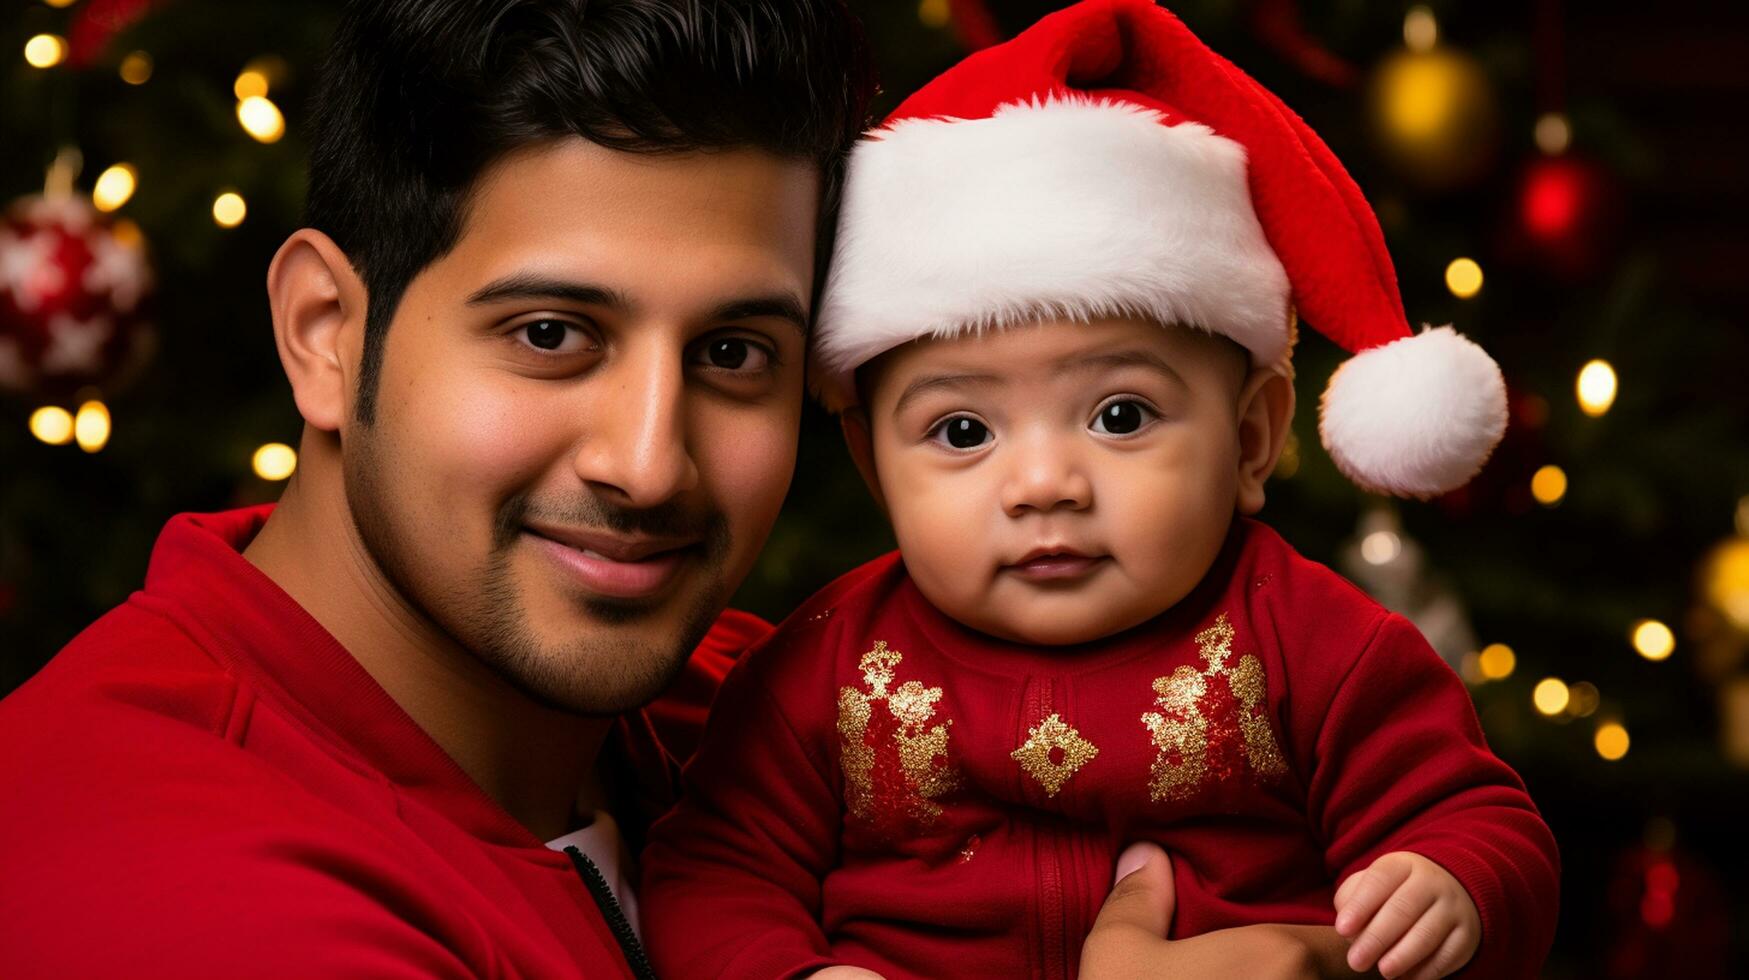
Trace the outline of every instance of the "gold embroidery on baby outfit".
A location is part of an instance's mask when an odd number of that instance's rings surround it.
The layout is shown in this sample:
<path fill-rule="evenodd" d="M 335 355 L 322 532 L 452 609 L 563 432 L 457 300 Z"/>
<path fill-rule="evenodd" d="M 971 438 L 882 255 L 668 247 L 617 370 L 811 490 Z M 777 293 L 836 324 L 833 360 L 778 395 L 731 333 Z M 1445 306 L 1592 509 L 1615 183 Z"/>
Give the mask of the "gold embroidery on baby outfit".
<path fill-rule="evenodd" d="M 1041 784 L 1049 797 L 1054 797 L 1069 778 L 1098 754 L 1098 748 L 1080 735 L 1076 729 L 1063 722 L 1057 713 L 1052 713 L 1030 729 L 1028 739 L 1010 754 L 1024 770 Z M 1053 760 L 1054 753 L 1059 759 Z"/>
<path fill-rule="evenodd" d="M 1227 666 L 1235 633 L 1225 612 L 1194 637 L 1206 666 L 1201 672 L 1190 666 L 1179 666 L 1173 674 L 1153 680 L 1157 711 L 1146 712 L 1140 717 L 1158 752 L 1150 770 L 1149 793 L 1152 801 L 1189 799 L 1205 782 L 1219 782 L 1234 777 L 1243 768 L 1262 778 L 1278 776 L 1287 770 L 1268 720 L 1266 703 L 1267 685 L 1261 662 L 1253 654 L 1244 654 L 1232 668 Z"/>
<path fill-rule="evenodd" d="M 890 690 L 903 655 L 880 640 L 859 660 L 866 691 L 847 686 L 839 690 L 837 728 L 842 740 L 841 766 L 845 782 L 845 799 L 848 812 L 887 838 L 924 829 L 941 813 L 940 805 L 932 801 L 956 787 L 960 776 L 947 757 L 950 720 L 928 726 L 943 693 L 941 687 L 927 687 L 911 679 Z"/>

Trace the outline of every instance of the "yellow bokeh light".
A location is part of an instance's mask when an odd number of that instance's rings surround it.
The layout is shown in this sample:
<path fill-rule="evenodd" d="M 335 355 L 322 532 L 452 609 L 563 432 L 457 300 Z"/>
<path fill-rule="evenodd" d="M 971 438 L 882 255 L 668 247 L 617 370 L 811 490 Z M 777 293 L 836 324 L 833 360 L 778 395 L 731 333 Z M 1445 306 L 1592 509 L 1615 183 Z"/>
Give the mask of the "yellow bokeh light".
<path fill-rule="evenodd" d="M 1570 698 L 1567 710 L 1572 716 L 1581 718 L 1589 716 L 1595 712 L 1600 702 L 1600 694 L 1595 685 L 1582 681 L 1571 686 L 1569 690 Z"/>
<path fill-rule="evenodd" d="M 278 107 L 264 96 L 243 97 L 237 106 L 237 116 L 241 125 L 250 136 L 263 143 L 274 143 L 284 135 L 284 119 Z"/>
<path fill-rule="evenodd" d="M 1403 32 L 1405 43 L 1412 51 L 1423 52 L 1431 50 L 1438 42 L 1438 24 L 1433 12 L 1427 5 L 1416 5 L 1406 13 Z"/>
<path fill-rule="evenodd" d="M 65 8 L 70 6 L 77 0 L 44 0 L 45 4 L 54 8 Z"/>
<path fill-rule="evenodd" d="M 1735 527 L 1738 535 L 1749 538 L 1749 496 L 1744 496 L 1737 502 L 1734 519 Z"/>
<path fill-rule="evenodd" d="M 1395 560 L 1401 552 L 1401 539 L 1394 533 L 1387 530 L 1378 530 L 1370 533 L 1363 538 L 1360 545 L 1360 551 L 1364 560 L 1373 565 L 1385 565 Z"/>
<path fill-rule="evenodd" d="M 212 206 L 212 215 L 215 223 L 224 228 L 235 228 L 245 219 L 247 212 L 246 202 L 240 194 L 234 191 L 226 191 L 216 197 Z"/>
<path fill-rule="evenodd" d="M 1749 538 L 1731 538 L 1715 549 L 1707 558 L 1702 576 L 1706 600 L 1717 609 L 1740 631 L 1749 632 Z"/>
<path fill-rule="evenodd" d="M 1616 373 L 1607 361 L 1596 359 L 1587 363 L 1579 373 L 1576 385 L 1577 398 L 1583 411 L 1593 417 L 1601 416 L 1608 411 L 1617 395 L 1618 383 Z"/>
<path fill-rule="evenodd" d="M 1572 135 L 1570 123 L 1563 114 L 1550 112 L 1539 117 L 1535 125 L 1534 138 L 1539 149 L 1544 153 L 1551 156 L 1559 155 L 1569 147 Z"/>
<path fill-rule="evenodd" d="M 246 69 L 237 76 L 234 82 L 233 91 L 237 99 L 242 100 L 254 97 L 265 97 L 269 90 L 269 81 L 265 73 L 252 69 Z"/>
<path fill-rule="evenodd" d="M 935 28 L 941 28 L 947 26 L 951 19 L 951 10 L 949 0 L 920 0 L 917 14 L 921 23 L 928 27 Z"/>
<path fill-rule="evenodd" d="M 1514 671 L 1516 664 L 1516 657 L 1514 651 L 1504 643 L 1495 643 L 1487 646 L 1479 654 L 1478 665 L 1483 677 L 1490 680 L 1499 680 L 1509 677 Z"/>
<path fill-rule="evenodd" d="M 74 417 L 63 408 L 56 406 L 45 406 L 35 410 L 30 417 L 29 426 L 31 433 L 39 440 L 50 445 L 65 445 L 73 439 Z"/>
<path fill-rule="evenodd" d="M 1539 468 L 1533 476 L 1531 482 L 1532 495 L 1538 502 L 1547 506 L 1553 506 L 1563 498 L 1568 488 L 1568 480 L 1564 471 L 1558 466 L 1550 464 Z"/>
<path fill-rule="evenodd" d="M 1671 656 L 1675 645 L 1675 640 L 1672 630 L 1665 624 L 1657 620 L 1647 619 L 1637 623 L 1632 632 L 1631 641 L 1636 651 L 1644 658 L 1651 661 L 1662 661 Z"/>
<path fill-rule="evenodd" d="M 79 446 L 88 453 L 96 453 L 107 444 L 111 433 L 111 417 L 108 409 L 101 401 L 91 400 L 81 405 L 74 419 L 74 436 Z"/>
<path fill-rule="evenodd" d="M 137 187 L 137 171 L 132 165 L 125 163 L 118 163 L 104 170 L 95 181 L 92 191 L 92 203 L 99 211 L 108 212 L 116 210 L 130 199 Z"/>
<path fill-rule="evenodd" d="M 150 79 L 154 66 L 152 58 L 146 51 L 134 51 L 125 56 L 120 63 L 118 73 L 123 81 L 131 85 L 141 85 Z"/>
<path fill-rule="evenodd" d="M 1604 760 L 1615 761 L 1624 757 L 1630 747 L 1630 738 L 1624 726 L 1618 722 L 1610 721 L 1599 725 L 1594 737 L 1594 744 L 1597 752 Z"/>
<path fill-rule="evenodd" d="M 297 455 L 294 449 L 287 444 L 274 442 L 262 445 L 255 451 L 252 461 L 253 470 L 262 480 L 277 481 L 289 478 L 296 469 Z"/>
<path fill-rule="evenodd" d="M 1567 707 L 1571 695 L 1566 684 L 1558 678 L 1548 677 L 1539 682 L 1533 690 L 1533 703 L 1537 710 L 1545 715 L 1551 716 L 1559 714 Z"/>
<path fill-rule="evenodd" d="M 64 60 L 68 51 L 67 43 L 63 38 L 52 34 L 39 34 L 30 38 L 26 43 L 24 49 L 25 60 L 33 67 L 44 69 L 55 66 Z"/>
<path fill-rule="evenodd" d="M 1478 263 L 1469 258 L 1459 258 L 1452 261 L 1445 270 L 1445 281 L 1448 288 L 1456 298 L 1465 299 L 1473 297 L 1479 292 L 1483 284 L 1483 272 Z"/>

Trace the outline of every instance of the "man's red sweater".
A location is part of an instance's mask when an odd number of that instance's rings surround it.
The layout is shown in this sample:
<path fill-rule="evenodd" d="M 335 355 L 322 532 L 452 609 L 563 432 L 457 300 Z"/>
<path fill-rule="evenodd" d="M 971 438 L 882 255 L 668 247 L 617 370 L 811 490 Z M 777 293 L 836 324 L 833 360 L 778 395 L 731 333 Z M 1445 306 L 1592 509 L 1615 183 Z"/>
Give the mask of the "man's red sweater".
<path fill-rule="evenodd" d="M 1467 889 L 1482 917 L 1482 941 L 1465 974 L 1485 978 L 1534 977 L 1553 939 L 1558 883 L 1556 845 L 1515 773 L 1488 750 L 1464 685 L 1407 621 L 1385 610 L 1327 568 L 1304 559 L 1264 524 L 1239 520 L 1212 572 L 1190 596 L 1153 622 L 1085 647 L 1038 648 L 997 641 L 949 620 L 921 597 L 896 555 L 877 560 L 830 585 L 743 659 L 721 689 L 679 808 L 656 825 L 642 861 L 645 941 L 661 976 L 790 978 L 836 962 L 862 966 L 887 976 L 1074 977 L 1083 940 L 1111 885 L 1116 855 L 1126 843 L 1149 838 L 1173 855 L 1177 902 L 1172 937 L 1261 922 L 1331 924 L 1333 886 L 1388 851 L 1414 851 L 1442 865 Z"/>
<path fill-rule="evenodd" d="M 591 894 L 565 855 L 548 849 L 482 792 L 316 621 L 240 554 L 271 508 L 172 519 L 155 548 L 144 589 L 82 633 L 31 681 L 0 703 L 0 976 L 341 977 L 629 977 L 632 973 Z M 618 823 L 632 837 L 672 799 L 674 764 L 657 740 L 651 718 L 682 736 L 700 706 L 673 703 L 619 720 L 600 761 Z M 763 629 L 754 617 L 729 613 L 704 647 L 684 686 L 709 698 L 712 674 Z"/>

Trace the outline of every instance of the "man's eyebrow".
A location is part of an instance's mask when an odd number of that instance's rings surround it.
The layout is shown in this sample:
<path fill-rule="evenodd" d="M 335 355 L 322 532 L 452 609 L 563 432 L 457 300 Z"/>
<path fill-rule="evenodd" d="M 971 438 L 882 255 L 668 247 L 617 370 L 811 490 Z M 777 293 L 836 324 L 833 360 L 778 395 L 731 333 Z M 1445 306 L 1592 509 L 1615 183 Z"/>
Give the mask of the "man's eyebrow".
<path fill-rule="evenodd" d="M 631 305 L 623 294 L 613 288 L 584 282 L 559 279 L 528 273 L 517 273 L 495 280 L 472 293 L 467 300 L 468 305 L 481 305 L 516 299 L 554 299 L 580 304 L 596 305 L 623 310 Z"/>
<path fill-rule="evenodd" d="M 987 386 L 999 383 L 999 379 L 993 375 L 983 374 L 954 373 L 927 375 L 912 380 L 901 393 L 894 406 L 894 414 L 902 412 L 909 401 L 927 392 L 936 390 L 969 387 Z"/>
<path fill-rule="evenodd" d="M 1150 368 L 1181 384 L 1186 384 L 1183 378 L 1166 359 L 1152 351 L 1136 349 L 1118 349 L 1069 357 L 1059 362 L 1059 368 L 1066 371 L 1094 368 L 1111 368 L 1135 366 Z"/>
<path fill-rule="evenodd" d="M 802 300 L 795 293 L 780 293 L 771 295 L 737 299 L 718 306 L 707 317 L 713 321 L 729 321 L 768 317 L 783 320 L 793 325 L 805 337 L 808 332 L 808 316 Z"/>

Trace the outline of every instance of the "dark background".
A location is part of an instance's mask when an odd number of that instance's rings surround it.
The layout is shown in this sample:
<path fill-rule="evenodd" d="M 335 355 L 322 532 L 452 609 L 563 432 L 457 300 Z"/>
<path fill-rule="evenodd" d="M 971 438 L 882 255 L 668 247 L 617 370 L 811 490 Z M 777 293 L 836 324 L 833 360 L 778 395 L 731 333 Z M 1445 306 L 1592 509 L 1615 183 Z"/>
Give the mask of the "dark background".
<path fill-rule="evenodd" d="M 1522 773 L 1563 847 L 1563 903 L 1550 977 L 1730 976 L 1748 973 L 1749 866 L 1749 504 L 1749 195 L 1742 176 L 1749 136 L 1740 119 L 1749 87 L 1749 17 L 1740 6 L 1699 3 L 1432 3 L 1439 41 L 1430 52 L 1405 50 L 1407 4 L 1356 0 L 1190 0 L 1174 8 L 1200 36 L 1283 97 L 1336 149 L 1379 211 L 1413 320 L 1453 324 L 1492 351 L 1509 380 L 1513 425 L 1492 462 L 1467 490 L 1424 504 L 1371 499 L 1340 479 L 1318 443 L 1314 405 L 1341 352 L 1308 330 L 1300 342 L 1297 436 L 1263 515 L 1309 556 L 1331 563 L 1419 622 L 1468 680 L 1493 747 Z M 0 33 L 0 204 L 42 192 L 45 169 L 63 145 L 83 152 L 76 194 L 116 161 L 134 165 L 139 189 L 113 216 L 143 239 L 155 270 L 151 345 L 117 344 L 90 378 L 0 387 L 0 694 L 24 682 L 77 631 L 139 584 L 154 535 L 170 514 L 272 500 L 280 486 L 251 472 L 251 454 L 265 442 L 297 443 L 300 425 L 273 350 L 263 284 L 268 258 L 299 217 L 303 182 L 302 108 L 335 5 L 281 0 L 238 4 L 175 0 L 80 0 L 64 8 L 12 1 Z M 817 586 L 892 544 L 823 414 L 810 409 L 790 505 L 738 604 L 777 619 Z M 1009 33 L 1056 4 L 1018 0 L 857 0 L 882 70 L 881 111 L 975 46 Z M 93 397 L 108 403 L 114 431 L 99 452 L 39 441 L 27 421 L 45 404 L 73 409 Z M 233 80 L 261 56 L 287 133 L 273 144 L 254 140 L 238 125 Z M 1574 379 L 1592 358 L 1613 364 L 1620 395 L 1600 417 L 1580 410 Z M 1658 663 L 1640 656 L 1628 638 L 1644 618 L 1670 626 L 1675 653 Z M 40 32 L 69 38 L 72 61 L 32 68 L 19 53 Z M 1444 283 L 1448 262 L 1472 257 L 1486 273 L 1480 293 L 1461 300 Z M 211 201 L 224 188 L 243 194 L 249 215 L 233 230 L 214 224 Z M 1551 676 L 1573 686 L 1565 707 L 1546 714 L 1533 706 L 1532 689 Z M 1568 120 L 1571 145 L 1540 149 L 1532 133 L 1548 112 Z M 1551 464 L 1568 478 L 1564 496 L 1538 503 L 1531 476 Z M 1487 678 L 1475 653 L 1495 643 L 1515 652 L 1508 676 Z M 1614 723 L 1631 735 L 1625 757 L 1603 758 L 1597 732 Z M 136 50 L 152 58 L 150 79 L 126 84 L 117 67 Z M 0 301 L 0 338 L 29 327 L 29 315 Z M 1421 129 L 1382 107 L 1408 104 Z"/>

